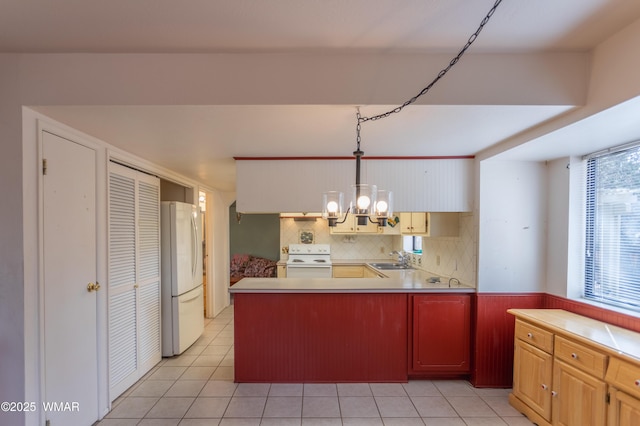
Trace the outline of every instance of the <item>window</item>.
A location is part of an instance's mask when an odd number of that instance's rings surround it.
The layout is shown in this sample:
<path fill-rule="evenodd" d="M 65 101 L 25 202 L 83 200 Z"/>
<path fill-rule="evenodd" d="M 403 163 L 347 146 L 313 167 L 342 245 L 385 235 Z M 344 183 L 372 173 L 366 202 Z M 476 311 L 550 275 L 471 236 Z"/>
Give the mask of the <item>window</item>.
<path fill-rule="evenodd" d="M 422 236 L 403 236 L 403 251 L 410 252 L 408 253 L 422 254 Z"/>
<path fill-rule="evenodd" d="M 585 298 L 640 311 L 640 145 L 632 148 L 594 156 L 588 159 L 587 168 L 586 241 L 585 262 Z"/>

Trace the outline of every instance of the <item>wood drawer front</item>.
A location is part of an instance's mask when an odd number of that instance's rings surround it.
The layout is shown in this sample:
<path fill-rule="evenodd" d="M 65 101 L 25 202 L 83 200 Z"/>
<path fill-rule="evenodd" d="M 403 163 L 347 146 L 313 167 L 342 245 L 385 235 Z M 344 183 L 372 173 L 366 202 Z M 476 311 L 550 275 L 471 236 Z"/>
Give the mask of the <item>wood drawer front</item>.
<path fill-rule="evenodd" d="M 362 278 L 364 271 L 364 267 L 361 265 L 333 265 L 333 278 Z"/>
<path fill-rule="evenodd" d="M 550 332 L 516 318 L 515 334 L 516 338 L 524 341 L 548 353 L 553 353 L 553 334 Z"/>
<path fill-rule="evenodd" d="M 617 389 L 625 391 L 636 398 L 640 399 L 640 366 L 629 363 L 612 357 L 610 361 L 609 367 L 607 370 L 606 381 Z"/>
<path fill-rule="evenodd" d="M 555 336 L 555 349 L 554 354 L 557 358 L 562 360 L 567 364 L 572 366 L 601 379 L 604 379 L 606 370 L 607 360 L 607 356 L 583 345 L 566 339 L 560 336 Z"/>

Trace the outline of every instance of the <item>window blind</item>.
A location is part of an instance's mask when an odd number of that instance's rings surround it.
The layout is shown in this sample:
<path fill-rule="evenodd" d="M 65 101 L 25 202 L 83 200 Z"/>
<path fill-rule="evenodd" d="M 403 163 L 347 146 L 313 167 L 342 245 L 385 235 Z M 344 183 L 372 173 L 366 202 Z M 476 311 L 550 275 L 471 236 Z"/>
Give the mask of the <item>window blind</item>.
<path fill-rule="evenodd" d="M 640 147 L 636 147 L 590 158 L 587 164 L 586 217 L 585 286 L 585 298 L 640 311 Z"/>

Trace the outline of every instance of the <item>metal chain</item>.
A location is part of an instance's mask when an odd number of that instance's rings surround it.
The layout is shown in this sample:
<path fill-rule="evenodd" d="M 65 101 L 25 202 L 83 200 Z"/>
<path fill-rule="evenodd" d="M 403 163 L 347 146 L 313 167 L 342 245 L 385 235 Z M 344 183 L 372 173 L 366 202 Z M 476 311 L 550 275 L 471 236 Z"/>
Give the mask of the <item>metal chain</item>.
<path fill-rule="evenodd" d="M 419 93 L 408 100 L 401 105 L 391 110 L 381 114 L 369 117 L 362 117 L 360 114 L 359 109 L 357 115 L 357 135 L 358 151 L 360 144 L 360 133 L 361 123 L 369 121 L 375 121 L 389 116 L 395 113 L 399 113 L 404 108 L 416 102 L 418 98 L 425 94 L 458 62 L 470 46 L 473 44 L 484 27 L 488 22 L 502 1 L 503 0 L 496 0 L 496 2 L 483 19 L 477 29 L 469 38 L 464 46 L 453 59 L 449 62 L 448 66 L 441 70 L 430 84 L 423 88 Z"/>
<path fill-rule="evenodd" d="M 356 139 L 357 143 L 357 148 L 356 152 L 360 152 L 360 147 L 361 137 L 360 133 L 361 129 L 361 122 L 362 124 L 361 117 L 362 119 L 359 108 L 357 108 L 357 122 L 356 131 L 357 135 Z M 355 151 L 354 154 L 355 156 Z"/>

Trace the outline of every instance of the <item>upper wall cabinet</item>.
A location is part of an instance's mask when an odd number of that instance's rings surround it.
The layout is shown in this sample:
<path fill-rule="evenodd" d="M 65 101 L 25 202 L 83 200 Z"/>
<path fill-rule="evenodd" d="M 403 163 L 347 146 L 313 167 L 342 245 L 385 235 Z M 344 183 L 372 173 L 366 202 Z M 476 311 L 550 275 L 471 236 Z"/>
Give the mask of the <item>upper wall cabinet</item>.
<path fill-rule="evenodd" d="M 304 212 L 320 211 L 322 193 L 329 190 L 344 191 L 346 204 L 351 194 L 351 186 L 355 181 L 355 160 L 331 159 L 266 159 L 237 159 L 237 211 L 245 213 L 267 213 L 293 211 Z M 361 179 L 363 183 L 376 184 L 381 189 L 394 191 L 394 210 L 406 212 L 462 212 L 473 211 L 473 177 L 476 163 L 472 159 L 362 159 Z"/>
<path fill-rule="evenodd" d="M 455 237 L 459 236 L 459 213 L 449 212 L 451 213 L 441 212 L 434 213 L 430 212 L 412 212 L 410 213 L 400 213 L 400 224 L 402 234 L 411 235 L 420 235 L 430 237 Z"/>
<path fill-rule="evenodd" d="M 334 227 L 330 227 L 330 234 L 376 234 L 382 232 L 378 224 L 367 221 L 366 225 L 359 225 L 357 222 L 357 217 L 350 214 L 343 223 L 339 223 Z"/>

